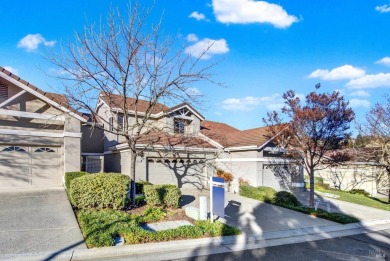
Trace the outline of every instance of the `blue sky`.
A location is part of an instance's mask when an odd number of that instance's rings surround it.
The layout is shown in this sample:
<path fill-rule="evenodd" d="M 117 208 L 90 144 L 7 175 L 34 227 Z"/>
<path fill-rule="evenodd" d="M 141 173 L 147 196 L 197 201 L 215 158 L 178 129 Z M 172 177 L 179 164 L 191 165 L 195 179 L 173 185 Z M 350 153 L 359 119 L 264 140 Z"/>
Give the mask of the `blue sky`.
<path fill-rule="evenodd" d="M 267 111 L 280 108 L 282 103 L 281 94 L 291 88 L 303 96 L 311 91 L 316 83 L 320 82 L 324 91 L 339 90 L 348 99 L 360 120 L 375 102 L 384 101 L 383 96 L 389 92 L 390 80 L 390 2 L 382 0 L 368 1 L 364 0 L 318 1 L 297 0 L 293 1 L 211 0 L 206 1 L 192 0 L 166 0 L 156 2 L 153 12 L 156 20 L 164 9 L 163 29 L 165 33 L 177 39 L 180 44 L 186 47 L 189 53 L 195 54 L 203 43 L 215 42 L 208 56 L 208 61 L 223 60 L 212 70 L 216 79 L 224 83 L 229 87 L 223 88 L 204 83 L 194 86 L 205 95 L 206 102 L 202 111 L 203 115 L 210 120 L 225 122 L 239 129 L 246 129 L 262 126 L 262 119 Z M 119 0 L 111 2 L 102 0 L 90 1 L 30 1 L 4 1 L 0 9 L 0 21 L 3 26 L 0 38 L 0 65 L 13 71 L 24 79 L 49 92 L 54 80 L 45 74 L 54 68 L 38 54 L 44 47 L 59 48 L 60 44 L 72 41 L 74 32 L 81 32 L 85 24 L 96 22 L 102 17 L 104 18 L 110 6 L 118 6 L 125 11 L 128 1 Z"/>

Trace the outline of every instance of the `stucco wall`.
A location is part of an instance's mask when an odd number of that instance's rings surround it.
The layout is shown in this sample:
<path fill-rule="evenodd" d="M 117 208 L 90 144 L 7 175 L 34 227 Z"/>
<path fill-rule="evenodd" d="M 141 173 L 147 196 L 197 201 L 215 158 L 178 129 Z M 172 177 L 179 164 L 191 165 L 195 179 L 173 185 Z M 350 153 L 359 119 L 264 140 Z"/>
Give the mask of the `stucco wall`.
<path fill-rule="evenodd" d="M 82 126 L 81 128 L 82 132 L 81 147 L 81 152 L 84 153 L 103 153 L 104 151 L 104 132 L 103 130 L 98 128 L 94 128 L 90 126 Z"/>
<path fill-rule="evenodd" d="M 375 166 L 363 164 L 359 164 L 355 165 L 351 165 L 341 166 L 334 168 L 330 168 L 316 171 L 314 176 L 322 177 L 325 183 L 329 184 L 333 188 L 344 190 L 359 189 L 363 189 L 369 193 L 374 196 L 378 195 L 378 191 L 383 194 L 387 187 L 387 176 L 383 169 Z"/>

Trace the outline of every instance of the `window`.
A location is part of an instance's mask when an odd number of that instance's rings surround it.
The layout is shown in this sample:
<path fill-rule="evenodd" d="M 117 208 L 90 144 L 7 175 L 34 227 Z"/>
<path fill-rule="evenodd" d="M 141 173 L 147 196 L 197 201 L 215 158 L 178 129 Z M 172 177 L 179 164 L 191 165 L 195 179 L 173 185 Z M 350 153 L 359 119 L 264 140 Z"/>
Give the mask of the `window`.
<path fill-rule="evenodd" d="M 3 101 L 7 99 L 8 99 L 8 87 L 5 83 L 1 82 L 0 83 L 0 100 Z"/>
<path fill-rule="evenodd" d="M 17 146 L 11 146 L 6 148 L 5 148 L 1 151 L 14 151 L 21 152 L 25 152 L 27 151 L 22 148 Z"/>
<path fill-rule="evenodd" d="M 174 133 L 178 133 L 183 134 L 185 133 L 185 122 L 181 120 L 175 120 L 174 123 Z"/>
<path fill-rule="evenodd" d="M 36 149 L 35 152 L 56 152 L 52 149 L 48 148 L 38 148 L 40 149 Z"/>
<path fill-rule="evenodd" d="M 119 131 L 123 131 L 124 129 L 124 115 L 122 114 L 118 114 L 117 117 L 118 125 L 118 129 Z"/>
<path fill-rule="evenodd" d="M 92 156 L 87 156 L 86 158 L 86 162 L 85 167 L 86 171 L 90 173 L 98 173 L 102 171 L 102 160 L 100 157 Z"/>

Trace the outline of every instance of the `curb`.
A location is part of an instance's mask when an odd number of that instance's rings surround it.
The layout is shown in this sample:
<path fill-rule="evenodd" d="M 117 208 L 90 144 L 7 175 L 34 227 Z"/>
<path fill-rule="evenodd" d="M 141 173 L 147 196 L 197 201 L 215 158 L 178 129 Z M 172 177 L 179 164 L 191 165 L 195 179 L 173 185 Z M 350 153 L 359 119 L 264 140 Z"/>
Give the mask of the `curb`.
<path fill-rule="evenodd" d="M 142 244 L 136 245 L 128 245 L 113 247 L 108 247 L 89 249 L 80 249 L 59 253 L 48 252 L 8 255 L 0 257 L 0 260 L 18 260 L 22 261 L 26 260 L 49 260 L 53 259 L 58 260 L 84 260 L 100 258 L 106 258 L 132 256 L 144 254 L 155 254 L 171 252 L 190 251 L 196 249 L 208 247 L 211 248 L 218 248 L 222 247 L 226 248 L 223 252 L 238 250 L 253 249 L 253 248 L 295 243 L 293 239 L 297 238 L 299 242 L 307 241 L 307 239 L 315 240 L 331 238 L 333 232 L 337 236 L 350 235 L 376 231 L 384 229 L 384 227 L 374 227 L 382 225 L 390 225 L 390 219 L 366 221 L 343 225 L 335 225 L 316 227 L 293 229 L 289 230 L 265 232 L 261 234 L 257 234 L 206 238 Z"/>

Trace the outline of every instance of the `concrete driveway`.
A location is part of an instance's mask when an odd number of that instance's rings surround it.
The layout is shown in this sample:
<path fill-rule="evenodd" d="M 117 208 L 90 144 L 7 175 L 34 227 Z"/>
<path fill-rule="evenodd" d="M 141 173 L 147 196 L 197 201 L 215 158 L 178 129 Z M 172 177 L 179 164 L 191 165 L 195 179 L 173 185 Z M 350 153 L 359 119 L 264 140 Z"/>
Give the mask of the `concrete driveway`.
<path fill-rule="evenodd" d="M 0 193 L 0 256 L 11 254 L 46 252 L 50 252 L 49 260 L 58 254 L 65 251 L 70 251 L 76 248 L 86 248 L 83 237 L 65 192 L 62 188 L 53 190 L 6 192 Z"/>
<path fill-rule="evenodd" d="M 240 196 L 238 194 L 226 193 L 225 196 L 225 217 L 220 219 L 223 222 L 227 224 L 238 228 L 246 235 L 260 235 L 265 232 L 284 231 L 302 228 L 315 228 L 325 226 L 336 225 L 337 223 L 322 219 L 284 208 L 269 204 L 252 199 Z M 198 198 L 200 195 L 209 196 L 209 191 L 206 190 L 200 191 L 182 189 L 183 197 L 183 207 L 190 206 L 199 207 L 199 202 Z"/>

